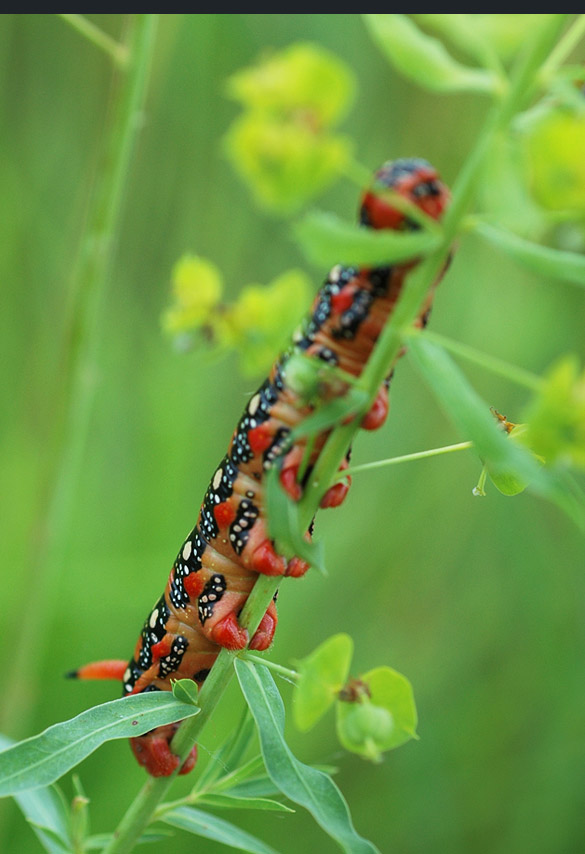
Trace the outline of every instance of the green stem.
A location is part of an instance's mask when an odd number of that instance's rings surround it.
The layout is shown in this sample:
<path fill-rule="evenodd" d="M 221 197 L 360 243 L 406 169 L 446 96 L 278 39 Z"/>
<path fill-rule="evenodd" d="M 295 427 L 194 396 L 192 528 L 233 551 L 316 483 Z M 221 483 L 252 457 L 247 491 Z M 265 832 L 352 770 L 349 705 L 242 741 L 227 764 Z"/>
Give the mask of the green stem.
<path fill-rule="evenodd" d="M 58 14 L 61 18 L 89 41 L 100 49 L 106 52 L 114 61 L 118 66 L 123 67 L 126 65 L 129 59 L 129 52 L 127 46 L 118 42 L 82 15 L 76 14 Z"/>
<path fill-rule="evenodd" d="M 6 690 L 11 699 L 4 707 L 0 728 L 5 731 L 26 727 L 27 709 L 31 709 L 30 687 L 34 682 L 34 667 L 42 662 L 37 649 L 39 636 L 45 636 L 52 609 L 51 602 L 59 596 L 59 578 L 66 561 L 66 549 L 77 487 L 82 468 L 95 393 L 96 358 L 102 325 L 105 290 L 113 257 L 123 198 L 127 186 L 131 156 L 145 97 L 147 75 L 154 41 L 155 15 L 137 15 L 129 44 L 129 60 L 126 73 L 114 89 L 111 123 L 107 137 L 103 162 L 97 174 L 79 259 L 73 278 L 75 289 L 70 305 L 64 344 L 65 352 L 59 376 L 59 389 L 54 396 L 54 423 L 49 447 L 54 448 L 53 463 L 46 477 L 46 503 L 34 525 L 35 536 L 31 536 L 30 574 L 36 579 L 27 594 L 27 606 L 18 617 L 18 642 L 11 652 L 11 670 L 5 677 Z"/>
<path fill-rule="evenodd" d="M 522 368 L 485 353 L 467 345 L 434 332 L 425 330 L 425 337 L 461 358 L 473 363 L 493 373 L 534 391 L 538 391 L 542 386 L 541 378 Z M 413 336 L 421 333 L 413 330 L 407 334 Z"/>
<path fill-rule="evenodd" d="M 394 457 L 354 466 L 337 473 L 331 485 L 336 482 L 340 481 L 349 476 L 368 471 L 386 467 L 406 462 L 429 458 L 454 452 L 471 449 L 474 444 L 470 441 L 469 441 Z"/>
<path fill-rule="evenodd" d="M 585 34 L 585 14 L 581 14 L 577 18 L 552 50 L 547 60 L 542 66 L 539 76 L 539 78 L 545 86 L 557 69 L 571 53 Z"/>
<path fill-rule="evenodd" d="M 491 144 L 494 132 L 504 125 L 524 96 L 523 87 L 531 82 L 527 69 L 533 74 L 548 51 L 550 41 L 548 28 L 545 35 L 541 34 L 531 47 L 505 98 L 493 108 L 477 143 L 466 162 L 454 187 L 453 200 L 443 222 L 443 240 L 440 247 L 410 274 L 408 283 L 360 378 L 360 383 L 373 401 L 380 386 L 399 354 L 404 332 L 410 328 L 430 287 L 444 267 L 453 240 L 474 194 L 479 167 Z M 299 518 L 302 530 L 307 528 L 319 505 L 320 500 L 333 478 L 359 428 L 359 419 L 355 418 L 351 423 L 333 429 L 315 466 L 311 480 L 299 505 Z M 233 674 L 234 653 L 222 649 L 200 693 L 201 713 L 183 722 L 171 744 L 172 750 L 183 759 L 187 756 Z M 173 779 L 169 777 L 147 782 L 122 821 L 111 844 L 104 849 L 104 854 L 127 854 L 139 837 Z M 278 588 L 280 579 L 261 576 L 257 581 L 240 616 L 241 623 L 253 634 Z"/>
<path fill-rule="evenodd" d="M 299 673 L 296 671 L 274 662 L 261 656 L 246 651 L 242 657 L 247 660 L 263 665 L 273 672 L 294 683 L 298 681 L 299 677 Z"/>

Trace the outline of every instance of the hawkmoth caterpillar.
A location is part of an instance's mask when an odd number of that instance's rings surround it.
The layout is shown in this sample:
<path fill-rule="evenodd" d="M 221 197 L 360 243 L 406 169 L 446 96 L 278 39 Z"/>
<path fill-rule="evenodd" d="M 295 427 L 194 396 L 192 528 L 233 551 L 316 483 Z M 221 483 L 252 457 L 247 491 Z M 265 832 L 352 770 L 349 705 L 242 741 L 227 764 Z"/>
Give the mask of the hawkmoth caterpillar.
<path fill-rule="evenodd" d="M 211 478 L 195 525 L 180 547 L 164 591 L 146 619 L 131 660 L 99 662 L 85 666 L 71 675 L 80 678 L 117 678 L 122 680 L 125 694 L 171 689 L 171 680 L 188 677 L 202 685 L 221 648 L 266 650 L 272 642 L 277 622 L 276 606 L 272 602 L 251 640 L 237 620 L 259 573 L 298 577 L 307 572 L 308 564 L 297 556 L 288 560 L 278 553 L 268 535 L 264 498 L 266 472 L 278 461 L 281 485 L 297 501 L 329 433 L 318 434 L 299 478 L 299 469 L 305 450 L 305 440 L 289 441 L 291 433 L 313 410 L 288 384 L 286 367 L 291 355 L 301 353 L 359 377 L 400 295 L 412 263 L 368 268 L 334 266 L 316 297 L 308 317 L 294 337 L 291 347 L 275 362 L 267 379 L 250 399 L 236 427 L 227 452 Z M 384 196 L 385 189 L 400 195 L 435 220 L 440 218 L 450 196 L 434 168 L 421 159 L 402 159 L 385 163 L 375 175 L 373 188 L 363 195 L 359 218 L 362 226 L 377 229 L 412 229 L 418 226 Z M 170 751 L 170 742 L 178 724 L 171 724 L 130 740 L 139 763 L 153 776 L 167 776 L 177 768 L 180 759 Z M 388 378 L 360 425 L 367 430 L 380 428 L 388 413 Z M 349 478 L 332 486 L 324 495 L 320 507 L 336 507 L 342 503 L 349 488 Z M 433 284 L 415 323 L 425 326 L 433 297 Z M 179 771 L 186 774 L 195 764 L 195 747 Z"/>

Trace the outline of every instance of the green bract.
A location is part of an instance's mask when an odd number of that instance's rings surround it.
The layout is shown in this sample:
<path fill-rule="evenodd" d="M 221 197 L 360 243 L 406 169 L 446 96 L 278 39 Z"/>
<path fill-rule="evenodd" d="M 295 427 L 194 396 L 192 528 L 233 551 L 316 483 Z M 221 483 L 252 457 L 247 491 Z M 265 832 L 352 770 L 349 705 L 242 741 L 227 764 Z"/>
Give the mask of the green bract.
<path fill-rule="evenodd" d="M 297 111 L 306 113 L 306 121 L 317 126 L 330 126 L 345 115 L 354 97 L 355 85 L 352 72 L 337 56 L 320 46 L 308 43 L 298 43 L 264 60 L 256 66 L 244 69 L 231 77 L 227 85 L 228 94 L 239 101 L 246 107 L 255 111 L 272 112 L 280 115 Z"/>
<path fill-rule="evenodd" d="M 343 169 L 350 159 L 353 145 L 348 137 L 318 131 L 300 115 L 286 120 L 262 113 L 245 113 L 233 123 L 224 140 L 228 157 L 241 178 L 246 182 L 259 204 L 283 214 L 294 213 L 309 199 L 321 192 Z"/>
<path fill-rule="evenodd" d="M 360 677 L 359 683 L 367 687 L 369 697 L 362 692 L 358 693 L 355 701 L 340 701 L 337 705 L 337 732 L 341 743 L 348 750 L 359 754 L 373 761 L 380 761 L 382 752 L 399 746 L 412 738 L 416 738 L 417 714 L 411 684 L 403 675 L 389 667 L 381 666 L 370 671 Z"/>
<path fill-rule="evenodd" d="M 217 340 L 222 346 L 236 349 L 241 359 L 243 372 L 249 374 L 255 374 L 267 369 L 274 360 L 275 354 L 282 350 L 303 313 L 309 298 L 310 284 L 307 275 L 298 270 L 288 270 L 266 286 L 251 284 L 243 288 L 236 302 L 216 315 L 213 320 Z"/>
<path fill-rule="evenodd" d="M 577 357 L 569 354 L 553 365 L 547 373 L 543 387 L 526 412 L 527 428 L 527 440 L 532 448 L 549 462 L 560 461 L 571 463 L 581 468 L 585 468 L 585 372 L 581 372 Z"/>
<path fill-rule="evenodd" d="M 223 288 L 222 276 L 216 265 L 206 259 L 193 255 L 184 255 L 175 265 L 172 272 L 172 286 L 174 301 L 172 305 L 164 314 L 162 319 L 163 327 L 168 333 L 179 333 L 196 329 L 208 321 L 212 311 L 220 301 Z"/>
<path fill-rule="evenodd" d="M 353 651 L 353 641 L 349 635 L 341 633 L 331 637 L 321 644 L 308 656 L 297 663 L 299 678 L 293 697 L 293 714 L 296 726 L 303 731 L 311 729 L 335 701 L 339 692 L 347 680 Z"/>
<path fill-rule="evenodd" d="M 349 108 L 355 88 L 352 73 L 339 59 L 320 47 L 308 44 L 296 44 L 249 69 L 238 72 L 228 81 L 228 93 L 243 104 L 245 111 L 232 125 L 224 140 L 227 154 L 234 167 L 252 191 L 258 203 L 276 212 L 287 214 L 296 211 L 309 199 L 320 192 L 344 169 L 351 157 L 352 143 L 350 139 L 333 133 L 333 126 Z"/>
<path fill-rule="evenodd" d="M 585 112 L 581 110 L 562 109 L 553 107 L 548 111 L 542 111 L 530 125 L 529 132 L 525 135 L 524 144 L 530 184 L 534 196 L 543 207 L 554 211 L 562 210 L 576 212 L 582 215 L 585 211 L 585 159 L 582 154 L 585 149 Z"/>

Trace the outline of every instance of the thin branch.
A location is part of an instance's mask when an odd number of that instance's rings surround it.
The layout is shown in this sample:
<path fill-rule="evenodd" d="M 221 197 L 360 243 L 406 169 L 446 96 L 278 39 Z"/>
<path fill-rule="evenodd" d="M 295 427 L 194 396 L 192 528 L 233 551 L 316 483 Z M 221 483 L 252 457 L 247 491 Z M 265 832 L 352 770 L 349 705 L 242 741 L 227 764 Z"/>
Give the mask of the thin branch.
<path fill-rule="evenodd" d="M 129 51 L 127 46 L 118 42 L 82 15 L 76 14 L 59 14 L 58 16 L 72 27 L 89 41 L 110 56 L 118 66 L 122 68 L 126 66 L 129 60 Z"/>

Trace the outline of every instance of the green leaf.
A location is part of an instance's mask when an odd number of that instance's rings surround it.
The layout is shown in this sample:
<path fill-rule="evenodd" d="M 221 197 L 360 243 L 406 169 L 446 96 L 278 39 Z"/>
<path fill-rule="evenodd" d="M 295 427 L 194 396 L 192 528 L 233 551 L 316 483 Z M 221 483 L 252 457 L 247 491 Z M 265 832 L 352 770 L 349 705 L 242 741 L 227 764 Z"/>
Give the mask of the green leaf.
<path fill-rule="evenodd" d="M 198 702 L 198 686 L 193 680 L 186 678 L 182 679 L 172 681 L 172 691 L 173 695 L 178 701 L 196 706 Z"/>
<path fill-rule="evenodd" d="M 40 734 L 18 743 L 0 753 L 0 796 L 7 796 L 26 789 L 33 789 L 50 784 L 77 765 L 106 741 L 142 735 L 155 727 L 179 721 L 197 714 L 201 710 L 191 705 L 180 703 L 168 692 L 149 692 L 108 702 L 85 711 L 71 720 L 53 725 Z"/>
<path fill-rule="evenodd" d="M 370 671 L 360 677 L 360 681 L 368 686 L 370 697 L 362 702 L 337 702 L 337 730 L 340 741 L 345 748 L 374 761 L 380 761 L 381 753 L 397 747 L 416 737 L 417 713 L 411 683 L 401 674 L 387 666 L 381 666 Z"/>
<path fill-rule="evenodd" d="M 157 830 L 149 830 L 145 831 L 135 844 L 142 844 L 166 842 L 175 835 L 174 833 L 162 828 Z M 94 834 L 85 841 L 84 846 L 84 850 L 100 850 L 106 847 L 111 842 L 114 837 L 113 833 Z"/>
<path fill-rule="evenodd" d="M 251 779 L 236 786 L 230 790 L 234 796 L 243 797 L 271 797 L 280 794 L 280 790 L 267 775 L 255 778 Z"/>
<path fill-rule="evenodd" d="M 228 822 L 213 815 L 191 807 L 180 807 L 165 814 L 160 819 L 172 826 L 189 832 L 196 835 L 219 842 L 236 849 L 257 854 L 277 854 L 274 849 L 270 847 L 257 838 Z"/>
<path fill-rule="evenodd" d="M 509 231 L 484 223 L 479 223 L 476 227 L 475 231 L 492 245 L 500 249 L 519 263 L 536 273 L 545 277 L 567 281 L 585 287 L 585 257 L 575 253 L 558 250 L 532 243 Z"/>
<path fill-rule="evenodd" d="M 37 788 L 33 791 L 25 791 L 13 796 L 25 818 L 37 836 L 44 849 L 51 854 L 62 854 L 71 850 L 70 828 L 68 808 L 61 790 L 56 786 Z M 4 750 L 14 744 L 12 740 L 0 734 L 0 750 Z"/>
<path fill-rule="evenodd" d="M 421 32 L 412 20 L 401 14 L 365 14 L 363 18 L 373 40 L 396 69 L 419 85 L 432 91 L 446 92 L 463 91 L 489 92 L 495 89 L 496 81 L 493 75 L 485 71 L 466 66 L 456 61 L 448 52 L 440 41 Z"/>
<path fill-rule="evenodd" d="M 290 812 L 296 811 L 278 801 L 261 797 L 244 797 L 231 794 L 219 794 L 209 793 L 197 798 L 198 802 L 208 806 L 229 809 L 237 809 L 260 810 Z"/>
<path fill-rule="evenodd" d="M 344 265 L 379 265 L 405 261 L 427 254 L 437 247 L 440 240 L 438 236 L 423 230 L 412 233 L 395 232 L 387 230 L 376 230 L 347 223 L 332 214 L 316 211 L 312 211 L 294 226 L 294 235 L 304 253 L 309 260 L 317 265 L 330 266 L 340 263 Z"/>
<path fill-rule="evenodd" d="M 242 766 L 238 767 L 241 760 L 251 742 L 254 732 L 254 723 L 248 708 L 244 705 L 244 710 L 237 727 L 221 747 L 218 752 L 211 755 L 205 768 L 199 775 L 197 783 L 197 791 L 212 789 L 217 792 L 222 788 L 228 788 L 236 784 L 228 782 L 226 786 L 222 785 L 236 774 L 241 772 L 254 762 L 260 763 L 247 772 L 247 777 L 263 766 L 263 759 L 259 756 Z"/>
<path fill-rule="evenodd" d="M 299 674 L 299 678 L 293 696 L 293 715 L 297 728 L 302 731 L 309 731 L 332 705 L 348 677 L 353 651 L 353 640 L 349 635 L 341 633 L 331 637 L 318 646 L 311 654 L 296 663 Z"/>
<path fill-rule="evenodd" d="M 465 438 L 472 440 L 479 455 L 486 463 L 492 476 L 507 474 L 527 483 L 534 492 L 555 502 L 581 529 L 585 531 L 585 506 L 579 495 L 569 489 L 561 474 L 542 468 L 533 454 L 516 443 L 512 442 L 496 424 L 486 403 L 481 399 L 449 356 L 442 349 L 431 343 L 420 334 L 409 335 L 409 351 L 414 363 L 429 383 L 442 407 Z"/>
<path fill-rule="evenodd" d="M 484 30 L 477 25 L 478 14 L 413 14 L 412 18 L 417 22 L 433 30 L 447 39 L 454 45 L 486 68 L 494 67 L 495 52 L 490 40 Z"/>
<path fill-rule="evenodd" d="M 230 790 L 235 787 L 240 785 L 259 770 L 264 768 L 264 764 L 262 756 L 258 755 L 230 773 L 223 776 L 213 784 L 213 791 L 217 793 L 226 790 Z"/>
<path fill-rule="evenodd" d="M 286 796 L 293 802 L 305 807 L 330 837 L 334 839 L 347 854 L 373 854 L 378 851 L 373 844 L 358 835 L 353 826 L 348 807 L 341 793 L 331 778 L 325 774 L 300 762 L 291 752 L 284 739 L 284 707 L 279 693 L 272 677 L 267 668 L 236 658 L 234 663 L 239 682 L 256 722 L 262 751 L 269 776 Z"/>
<path fill-rule="evenodd" d="M 301 528 L 299 517 L 298 503 L 292 500 L 282 488 L 279 481 L 277 467 L 273 466 L 268 472 L 265 479 L 266 485 L 266 510 L 270 537 L 276 541 L 279 552 L 290 558 L 297 556 L 308 562 L 311 566 L 323 573 L 325 572 L 323 553 L 323 545 L 321 541 L 308 542 L 300 532 Z"/>

